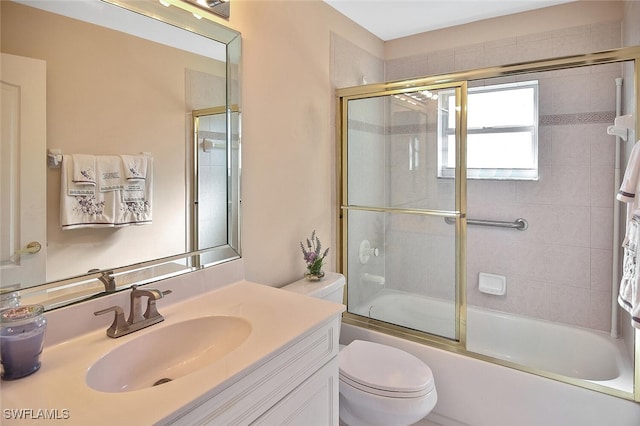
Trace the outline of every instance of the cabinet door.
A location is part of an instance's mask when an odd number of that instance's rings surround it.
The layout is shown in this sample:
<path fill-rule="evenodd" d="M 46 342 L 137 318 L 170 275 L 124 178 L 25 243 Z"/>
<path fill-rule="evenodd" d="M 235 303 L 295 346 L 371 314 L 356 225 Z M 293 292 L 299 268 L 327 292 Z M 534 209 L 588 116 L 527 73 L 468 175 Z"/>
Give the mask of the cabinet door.
<path fill-rule="evenodd" d="M 337 426 L 339 422 L 339 412 L 338 408 L 339 392 L 338 358 L 335 357 L 325 365 L 252 424 L 269 426 L 276 425 L 323 426 Z"/>

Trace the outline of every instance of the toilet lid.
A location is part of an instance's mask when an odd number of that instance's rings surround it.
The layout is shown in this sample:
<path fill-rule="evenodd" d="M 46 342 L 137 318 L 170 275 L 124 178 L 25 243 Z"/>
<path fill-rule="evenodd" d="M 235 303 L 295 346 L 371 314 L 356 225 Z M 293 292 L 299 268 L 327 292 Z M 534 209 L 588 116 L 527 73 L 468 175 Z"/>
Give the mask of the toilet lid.
<path fill-rule="evenodd" d="M 434 387 L 434 381 L 432 372 L 429 367 L 416 357 L 399 349 L 389 346 L 366 341 L 356 340 L 339 352 L 339 363 L 340 379 L 362 390 L 369 392 L 387 396 L 406 397 L 421 396 L 431 391 Z"/>

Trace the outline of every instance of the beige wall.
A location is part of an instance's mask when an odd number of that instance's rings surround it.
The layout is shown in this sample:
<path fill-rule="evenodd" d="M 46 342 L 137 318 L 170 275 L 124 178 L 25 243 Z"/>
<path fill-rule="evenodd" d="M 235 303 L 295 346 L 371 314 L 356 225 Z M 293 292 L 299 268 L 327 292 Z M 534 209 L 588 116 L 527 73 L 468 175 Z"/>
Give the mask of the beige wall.
<path fill-rule="evenodd" d="M 625 46 L 631 46 L 640 44 L 640 2 L 633 0 L 626 0 L 622 3 L 624 4 L 623 21 L 623 33 L 622 31 L 623 42 Z"/>
<path fill-rule="evenodd" d="M 331 34 L 347 40 L 378 57 L 383 56 L 383 43 L 324 3 L 315 1 L 234 1 L 231 5 L 231 18 L 228 24 L 242 33 L 243 51 L 242 67 L 243 157 L 242 185 L 243 217 L 242 239 L 247 278 L 271 285 L 281 285 L 301 278 L 305 267 L 298 244 L 315 229 L 326 247 L 331 247 L 326 269 L 335 270 L 336 236 L 334 92 L 330 74 Z"/>

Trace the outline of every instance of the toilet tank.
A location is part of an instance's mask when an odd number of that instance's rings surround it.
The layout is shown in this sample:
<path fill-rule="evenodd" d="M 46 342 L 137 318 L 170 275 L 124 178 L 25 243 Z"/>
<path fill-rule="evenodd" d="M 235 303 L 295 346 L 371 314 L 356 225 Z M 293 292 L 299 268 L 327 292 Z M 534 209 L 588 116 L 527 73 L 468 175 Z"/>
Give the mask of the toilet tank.
<path fill-rule="evenodd" d="M 345 277 L 341 274 L 333 272 L 327 272 L 322 280 L 316 281 L 310 281 L 305 278 L 302 279 L 281 287 L 284 290 L 290 291 L 306 295 L 312 297 L 326 300 L 337 303 L 343 303 L 343 292 L 346 281 Z"/>

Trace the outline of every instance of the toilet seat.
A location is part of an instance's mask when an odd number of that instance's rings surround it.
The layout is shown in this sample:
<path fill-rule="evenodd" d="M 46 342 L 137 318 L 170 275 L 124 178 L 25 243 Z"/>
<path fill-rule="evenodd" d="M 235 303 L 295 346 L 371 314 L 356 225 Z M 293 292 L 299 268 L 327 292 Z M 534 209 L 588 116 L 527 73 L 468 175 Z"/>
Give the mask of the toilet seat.
<path fill-rule="evenodd" d="M 395 398 L 416 398 L 426 395 L 435 389 L 433 375 L 429 367 L 416 357 L 397 348 L 366 341 L 355 340 L 339 353 L 339 374 L 340 380 L 349 385 L 362 391 L 376 395 Z"/>
<path fill-rule="evenodd" d="M 423 397 L 429 394 L 433 389 L 425 389 L 421 391 L 417 392 L 388 391 L 364 385 L 340 375 L 339 379 L 341 383 L 345 384 L 361 391 L 368 394 L 390 398 L 418 398 Z"/>

